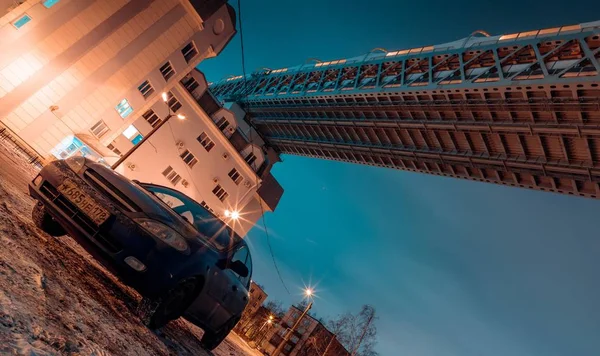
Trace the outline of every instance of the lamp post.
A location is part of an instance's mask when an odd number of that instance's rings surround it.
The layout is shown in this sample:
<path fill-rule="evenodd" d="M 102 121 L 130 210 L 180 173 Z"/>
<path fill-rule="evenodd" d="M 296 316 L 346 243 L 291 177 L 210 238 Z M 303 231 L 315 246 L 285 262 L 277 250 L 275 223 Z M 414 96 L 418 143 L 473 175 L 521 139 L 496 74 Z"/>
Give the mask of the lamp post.
<path fill-rule="evenodd" d="M 309 298 L 309 302 L 307 306 L 296 322 L 294 324 L 290 330 L 285 334 L 282 341 L 275 350 L 271 356 L 279 356 L 282 350 L 294 331 L 301 321 L 302 319 L 312 307 L 313 303 L 312 297 L 313 293 L 312 289 L 308 288 L 305 291 L 305 297 Z"/>
<path fill-rule="evenodd" d="M 157 131 L 173 117 L 175 116 L 182 120 L 185 119 L 185 115 L 179 114 L 175 115 L 175 114 L 171 112 L 171 107 L 167 104 L 168 109 L 168 113 L 167 117 L 163 120 L 145 136 L 144 136 L 140 142 L 127 152 L 118 160 L 110 167 L 114 170 L 128 158 L 130 157 L 132 153 L 151 137 Z M 162 94 L 162 98 L 165 103 L 167 103 L 169 98 L 168 99 L 167 93 L 163 92 Z"/>
<path fill-rule="evenodd" d="M 264 327 L 268 324 L 271 324 L 273 321 L 273 317 L 271 314 L 269 317 L 258 330 L 258 331 L 255 333 L 260 335 L 260 333 Z"/>
<path fill-rule="evenodd" d="M 265 325 L 269 325 L 269 327 L 273 325 L 274 319 L 275 318 L 271 315 L 270 315 L 266 322 L 261 327 L 257 333 L 260 336 L 257 342 L 256 343 L 260 348 L 261 346 L 263 341 L 268 331 L 266 331 L 262 334 L 260 334 L 260 332 Z"/>

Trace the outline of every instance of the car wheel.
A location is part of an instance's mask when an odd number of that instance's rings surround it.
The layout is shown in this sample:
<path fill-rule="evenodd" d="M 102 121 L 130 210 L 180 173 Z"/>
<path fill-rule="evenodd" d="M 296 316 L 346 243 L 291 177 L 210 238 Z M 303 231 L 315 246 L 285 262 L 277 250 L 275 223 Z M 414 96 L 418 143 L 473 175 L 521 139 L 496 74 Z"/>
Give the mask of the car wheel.
<path fill-rule="evenodd" d="M 197 285 L 196 280 L 192 278 L 180 282 L 172 289 L 159 298 L 150 298 L 144 297 L 138 307 L 138 314 L 147 327 L 154 330 L 162 327 L 170 321 L 180 317 L 193 300 Z"/>
<path fill-rule="evenodd" d="M 39 202 L 34 206 L 32 213 L 32 219 L 36 227 L 37 227 L 53 237 L 59 237 L 67 234 L 66 232 L 59 223 L 50 216 L 47 212 L 44 205 Z"/>
<path fill-rule="evenodd" d="M 218 347 L 221 342 L 225 339 L 237 323 L 239 320 L 239 318 L 233 317 L 217 332 L 213 332 L 205 330 L 204 334 L 201 340 L 201 346 L 206 350 L 211 351 Z"/>

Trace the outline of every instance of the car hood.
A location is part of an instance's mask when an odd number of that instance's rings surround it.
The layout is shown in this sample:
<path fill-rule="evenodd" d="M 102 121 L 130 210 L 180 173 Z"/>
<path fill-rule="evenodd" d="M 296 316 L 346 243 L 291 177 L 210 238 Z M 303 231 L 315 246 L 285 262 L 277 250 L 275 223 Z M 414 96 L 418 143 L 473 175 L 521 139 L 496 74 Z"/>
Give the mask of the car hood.
<path fill-rule="evenodd" d="M 86 161 L 86 167 L 111 185 L 116 194 L 123 199 L 131 203 L 135 208 L 136 212 L 141 212 L 153 219 L 158 220 L 171 226 L 189 237 L 193 237 L 199 233 L 192 227 L 180 216 L 161 202 L 159 198 L 155 196 L 138 184 L 124 176 L 104 165 L 90 161 Z"/>

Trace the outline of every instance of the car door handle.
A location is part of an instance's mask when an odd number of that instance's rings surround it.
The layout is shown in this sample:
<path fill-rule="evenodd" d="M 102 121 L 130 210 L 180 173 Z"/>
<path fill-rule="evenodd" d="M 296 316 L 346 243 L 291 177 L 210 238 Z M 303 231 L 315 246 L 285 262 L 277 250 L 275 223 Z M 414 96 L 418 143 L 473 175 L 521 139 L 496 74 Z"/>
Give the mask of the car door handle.
<path fill-rule="evenodd" d="M 233 287 L 232 285 L 232 289 L 235 293 L 235 291 L 238 291 L 238 287 L 234 285 Z"/>

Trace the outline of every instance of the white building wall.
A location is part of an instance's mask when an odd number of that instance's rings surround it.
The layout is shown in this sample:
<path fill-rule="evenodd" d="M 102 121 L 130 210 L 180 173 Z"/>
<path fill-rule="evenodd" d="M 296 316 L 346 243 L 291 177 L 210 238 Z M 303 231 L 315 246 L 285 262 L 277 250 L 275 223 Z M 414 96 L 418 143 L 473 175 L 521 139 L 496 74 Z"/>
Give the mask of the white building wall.
<path fill-rule="evenodd" d="M 235 33 L 234 25 L 225 5 L 208 19 L 203 19 L 197 14 L 188 0 L 61 0 L 49 9 L 42 2 L 29 0 L 0 19 L 0 47 L 4 48 L 0 60 L 0 120 L 27 142 L 41 155 L 47 157 L 51 149 L 67 135 L 82 132 L 89 133 L 89 128 L 102 119 L 111 130 L 99 139 L 105 144 L 112 141 L 135 119 L 135 114 L 122 119 L 114 108 L 123 99 L 127 99 L 136 113 L 142 112 L 159 98 L 160 89 L 170 87 L 202 60 L 218 53 Z M 167 84 L 154 72 L 169 58 L 177 73 Z M 155 94 L 146 101 L 136 89 L 147 77 L 154 77 Z M 187 64 L 180 49 L 193 40 L 199 54 Z M 27 14 L 32 19 L 19 29 L 13 25 L 14 21 Z"/>
<path fill-rule="evenodd" d="M 191 95 L 180 82 L 170 89 L 182 106 L 175 114 L 184 114 L 186 118 L 182 121 L 175 116 L 154 133 L 151 138 L 137 148 L 131 156 L 125 160 L 119 170 L 124 176 L 142 181 L 176 188 L 199 202 L 203 202 L 217 215 L 230 224 L 239 235 L 244 236 L 262 215 L 257 194 L 257 190 L 262 181 L 255 172 L 261 165 L 249 165 L 244 159 L 244 154 L 250 147 L 240 153 L 233 146 L 228 138 L 230 131 L 221 132 L 214 122 L 225 115 L 235 121 L 230 124 L 237 126 L 237 122 L 229 110 L 221 109 L 210 118 L 197 102 L 193 95 L 200 97 L 207 89 L 206 81 L 200 72 L 195 71 L 192 73 L 200 86 Z M 123 154 L 133 148 L 133 144 L 121 134 L 112 144 Z M 142 117 L 138 117 L 132 124 L 144 137 L 152 130 L 152 126 Z M 168 115 L 168 107 L 163 101 L 155 102 L 151 108 L 162 120 Z M 174 184 L 161 173 L 170 166 L 182 179 Z M 186 151 L 191 152 L 198 161 L 193 167 L 189 167 L 180 156 Z M 202 146 L 198 139 L 203 132 L 215 145 L 208 151 Z M 226 210 L 240 212 L 242 218 L 236 222 L 228 220 L 225 215 Z M 221 186 L 229 196 L 222 201 L 212 191 L 217 185 Z M 234 167 L 243 178 L 237 185 L 229 175 Z M 265 160 L 261 147 L 255 147 L 256 161 L 261 163 Z M 184 179 L 188 184 L 184 185 Z"/>
<path fill-rule="evenodd" d="M 0 120 L 43 158 L 52 159 L 51 150 L 69 135 L 92 136 L 91 127 L 101 121 L 109 128 L 96 138 L 95 146 L 109 146 L 124 155 L 134 144 L 122 134 L 132 123 L 143 136 L 153 128 L 141 117 L 150 108 L 162 119 L 169 113 L 161 98 L 161 92 L 171 91 L 183 106 L 179 111 L 187 116 L 185 121 L 172 120 L 170 127 L 166 125 L 132 155 L 118 170 L 130 178 L 168 186 L 172 184 L 161 173 L 170 165 L 183 179 L 174 186 L 199 202 L 203 202 L 222 218 L 226 210 L 242 211 L 242 220 L 236 223 L 228 221 L 240 235 L 244 236 L 267 208 L 257 193 L 261 181 L 256 172 L 265 159 L 262 153 L 262 141 L 239 152 L 228 140 L 240 123 L 243 134 L 248 134 L 248 125 L 228 110 L 219 110 L 209 117 L 196 101 L 208 87 L 201 72 L 193 71 L 200 85 L 191 96 L 179 81 L 203 60 L 214 56 L 222 50 L 235 33 L 234 19 L 226 5 L 204 17 L 194 9 L 194 2 L 204 11 L 211 5 L 198 0 L 60 0 L 49 8 L 44 0 L 28 0 L 0 17 Z M 188 167 L 179 156 L 188 148 L 199 162 L 193 167 Z M 204 131 L 215 144 L 208 153 L 196 139 Z M 195 45 L 198 54 L 187 63 L 181 49 L 190 43 Z M 117 111 L 116 107 L 125 98 L 133 111 L 123 119 Z M 161 75 L 160 69 L 168 60 L 176 74 L 167 80 Z M 145 98 L 138 88 L 147 79 L 155 91 Z M 231 129 L 221 132 L 214 123 L 225 116 Z M 212 191 L 218 183 L 227 193 L 227 198 L 221 200 Z M 227 175 L 234 167 L 244 180 L 237 184 Z M 253 149 L 257 158 L 252 167 L 243 159 Z M 19 28 L 14 23 L 26 15 L 31 19 Z M 117 153 L 106 161 L 113 162 L 118 159 Z M 184 142 L 183 148 L 175 146 L 178 141 Z"/>

